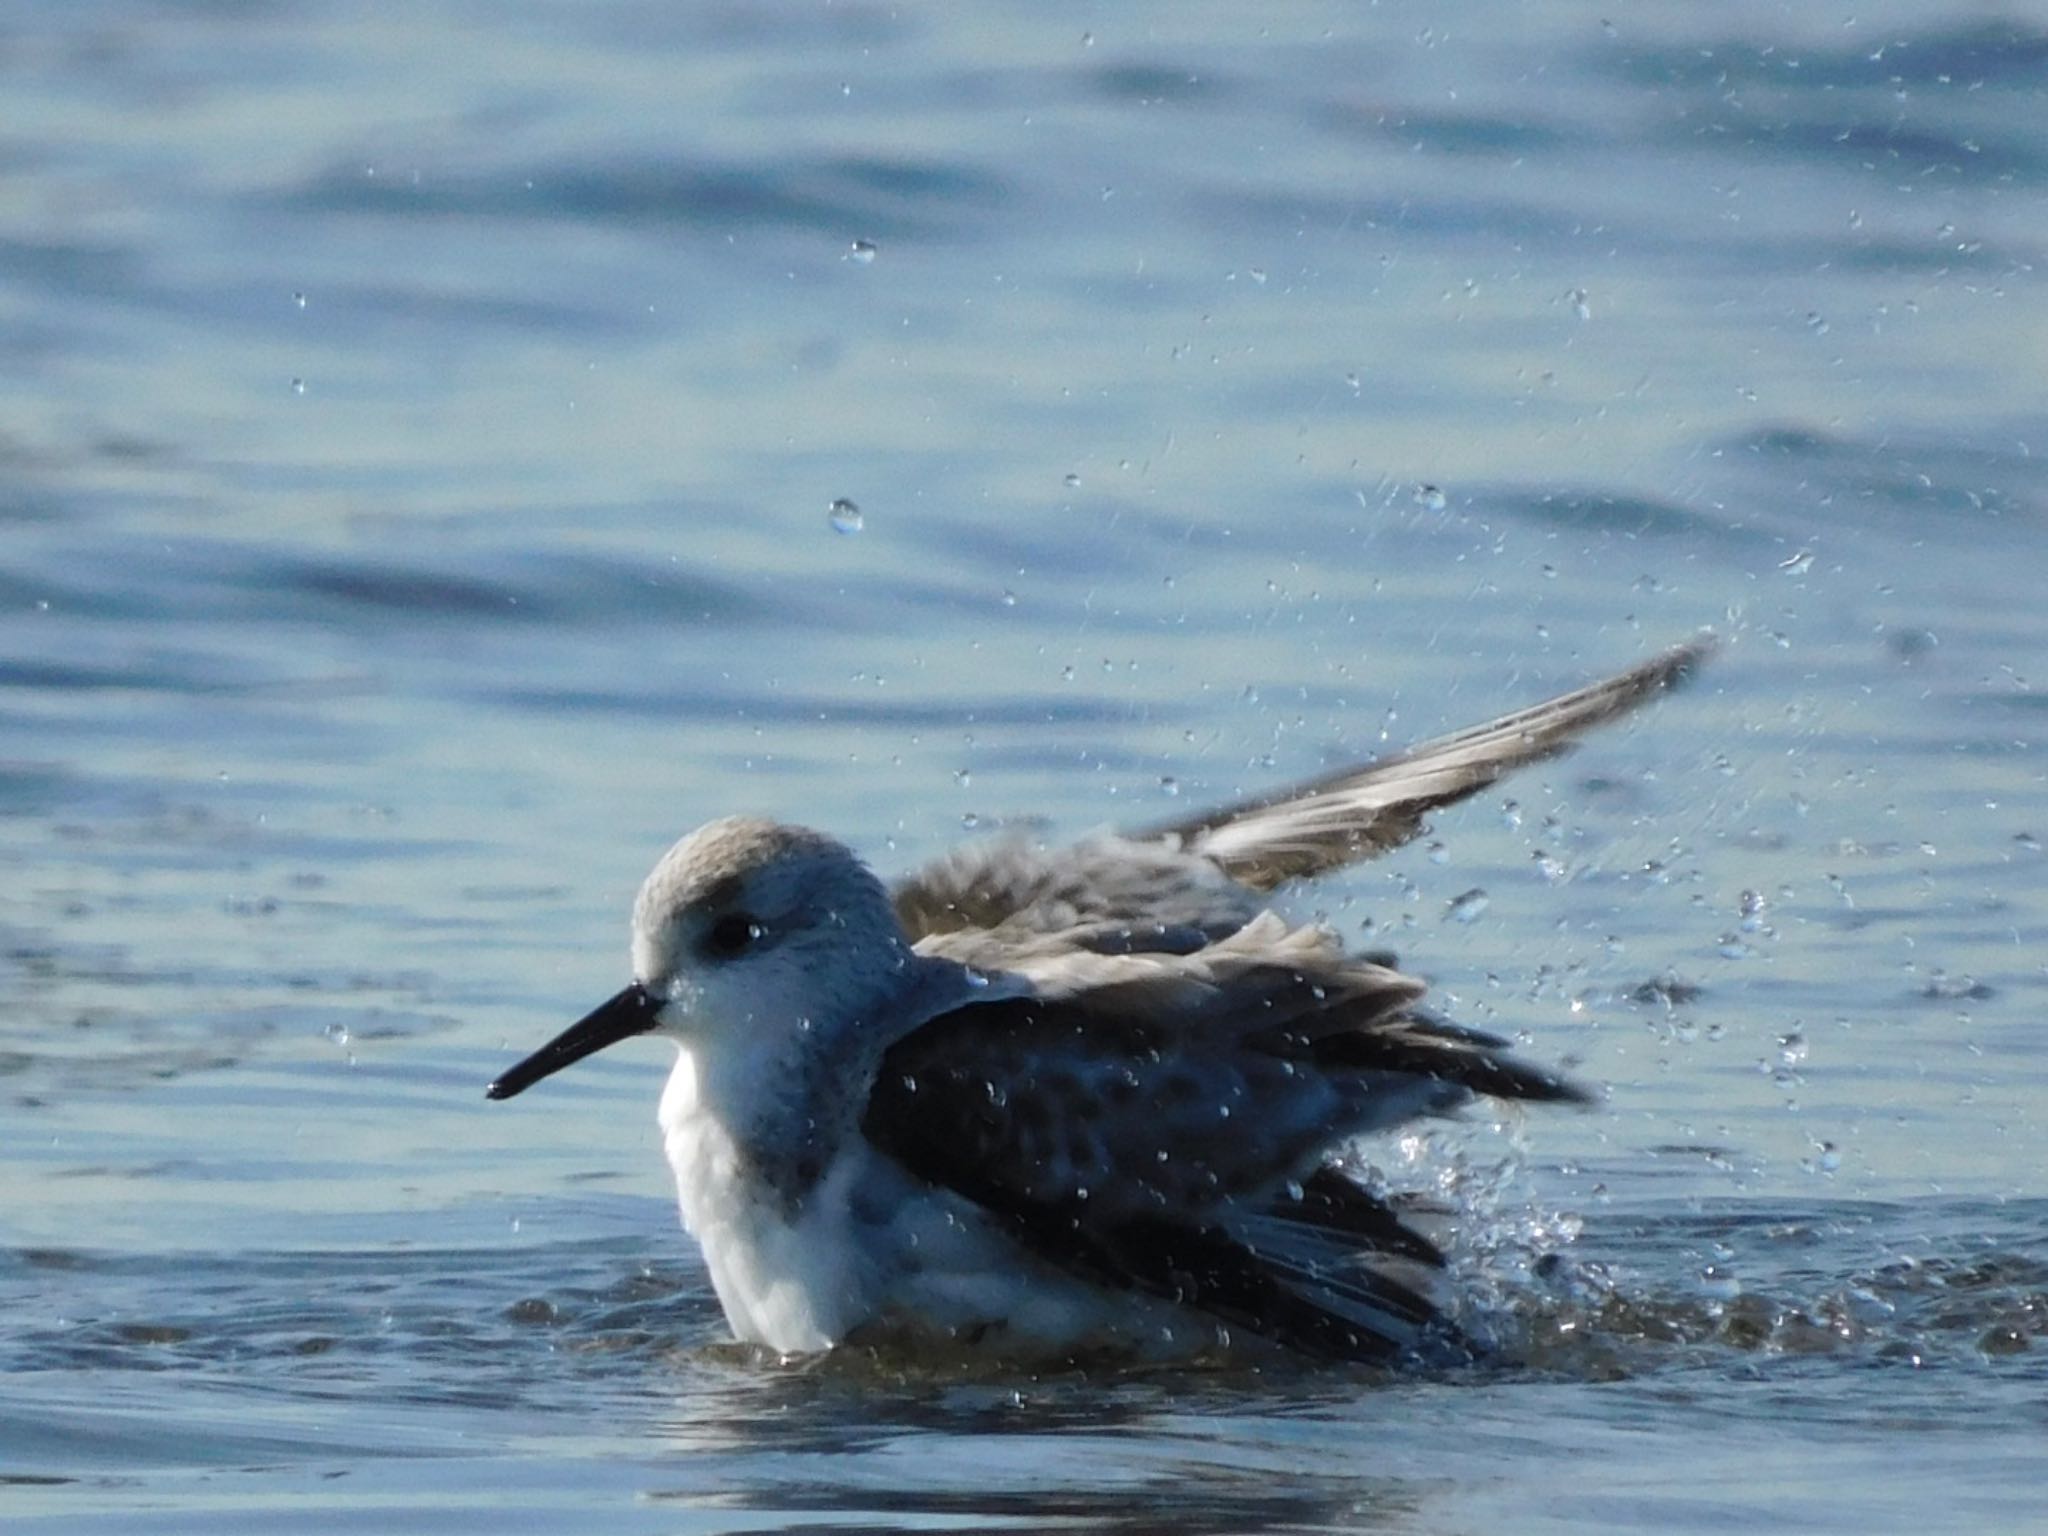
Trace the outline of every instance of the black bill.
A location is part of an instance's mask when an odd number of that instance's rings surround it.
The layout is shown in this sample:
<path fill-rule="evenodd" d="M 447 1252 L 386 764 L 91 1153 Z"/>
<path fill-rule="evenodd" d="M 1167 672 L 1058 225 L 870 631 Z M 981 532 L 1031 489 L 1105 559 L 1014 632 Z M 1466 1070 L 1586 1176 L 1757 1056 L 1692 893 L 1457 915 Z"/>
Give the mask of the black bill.
<path fill-rule="evenodd" d="M 650 1031 L 655 1027 L 661 1002 L 637 982 L 623 989 L 556 1037 L 494 1080 L 486 1090 L 487 1099 L 508 1099 L 563 1068 L 622 1039 Z"/>

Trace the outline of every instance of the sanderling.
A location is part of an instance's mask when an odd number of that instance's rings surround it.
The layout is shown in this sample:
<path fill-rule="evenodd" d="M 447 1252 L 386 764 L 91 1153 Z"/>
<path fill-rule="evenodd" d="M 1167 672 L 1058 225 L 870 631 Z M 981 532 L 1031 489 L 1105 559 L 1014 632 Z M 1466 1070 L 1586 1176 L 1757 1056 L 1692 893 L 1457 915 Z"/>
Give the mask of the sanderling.
<path fill-rule="evenodd" d="M 1423 983 L 1374 959 L 1347 954 L 1329 927 L 1293 925 L 1264 906 L 1274 887 L 1369 857 L 1413 838 L 1427 813 L 1473 794 L 1513 768 L 1549 757 L 1688 674 L 1712 645 L 1702 638 L 1610 679 L 1476 728 L 1210 813 L 1052 850 L 1004 840 L 959 850 L 888 889 L 845 845 L 818 832 L 751 818 L 718 819 L 678 841 L 647 877 L 633 910 L 632 984 L 489 1085 L 499 1100 L 622 1038 L 658 1032 L 680 1048 L 658 1112 L 686 1226 L 700 1244 L 729 1326 L 740 1339 L 793 1355 L 900 1330 L 1030 1350 L 1210 1348 L 1237 1329 L 1313 1356 L 1376 1360 L 1428 1352 L 1458 1336 L 1431 1296 L 1444 1257 L 1394 1203 L 1352 1179 L 1339 1158 L 1356 1139 L 1482 1096 L 1584 1102 L 1585 1089 L 1422 1007 Z"/>

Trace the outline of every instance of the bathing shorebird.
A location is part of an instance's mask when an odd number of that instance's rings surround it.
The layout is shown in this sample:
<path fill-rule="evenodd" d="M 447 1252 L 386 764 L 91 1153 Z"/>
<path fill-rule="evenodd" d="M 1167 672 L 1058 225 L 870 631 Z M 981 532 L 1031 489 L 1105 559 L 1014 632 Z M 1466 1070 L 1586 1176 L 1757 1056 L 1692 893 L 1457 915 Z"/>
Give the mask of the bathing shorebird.
<path fill-rule="evenodd" d="M 1016 840 L 965 847 L 889 889 L 843 844 L 818 832 L 758 819 L 718 819 L 681 839 L 647 877 L 633 912 L 631 985 L 489 1085 L 490 1098 L 509 1098 L 577 1059 L 632 1035 L 664 1034 L 680 1049 L 658 1112 L 682 1207 L 734 1334 L 779 1352 L 799 1354 L 898 1329 L 1038 1351 L 1110 1346 L 1204 1351 L 1237 1330 L 1319 1357 L 1387 1360 L 1460 1343 L 1429 1293 L 1443 1256 L 1390 1202 L 1349 1177 L 1337 1159 L 1357 1138 L 1485 1096 L 1583 1102 L 1585 1090 L 1422 1007 L 1423 983 L 1373 959 L 1348 955 L 1328 927 L 1293 925 L 1264 907 L 1273 888 L 1372 856 L 1415 837 L 1426 813 L 1474 794 L 1511 769 L 1549 757 L 1688 674 L 1712 647 L 1702 638 L 1592 686 L 1406 752 L 1169 825 L 1045 850 Z"/>

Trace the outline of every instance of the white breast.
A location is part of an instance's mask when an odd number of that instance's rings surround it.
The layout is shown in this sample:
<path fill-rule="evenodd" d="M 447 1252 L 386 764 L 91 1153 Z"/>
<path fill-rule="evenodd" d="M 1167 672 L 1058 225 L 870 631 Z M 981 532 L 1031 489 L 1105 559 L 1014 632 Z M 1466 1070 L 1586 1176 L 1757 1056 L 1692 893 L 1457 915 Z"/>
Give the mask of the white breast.
<path fill-rule="evenodd" d="M 872 1276 L 848 1238 L 847 1205 L 837 1188 L 848 1170 L 834 1168 L 792 1219 L 773 1190 L 751 1177 L 728 1128 L 700 1102 L 694 1059 L 683 1050 L 662 1097 L 659 1114 L 667 1155 L 675 1176 L 683 1223 L 702 1248 L 716 1292 L 735 1336 L 787 1354 L 830 1348 L 865 1316 L 871 1304 Z"/>
<path fill-rule="evenodd" d="M 699 1095 L 696 1065 L 685 1048 L 663 1094 L 659 1115 L 685 1226 L 701 1246 L 717 1295 L 736 1338 L 787 1354 L 829 1349 L 868 1324 L 975 1339 L 994 1331 L 1015 1342 L 1054 1349 L 1111 1337 L 1137 1343 L 1131 1325 L 1156 1335 L 1157 1317 L 1133 1318 L 1129 1298 L 1102 1291 L 1037 1261 L 963 1198 L 919 1184 L 857 1136 L 838 1154 L 792 1215 L 774 1191 L 751 1177 L 729 1129 Z"/>

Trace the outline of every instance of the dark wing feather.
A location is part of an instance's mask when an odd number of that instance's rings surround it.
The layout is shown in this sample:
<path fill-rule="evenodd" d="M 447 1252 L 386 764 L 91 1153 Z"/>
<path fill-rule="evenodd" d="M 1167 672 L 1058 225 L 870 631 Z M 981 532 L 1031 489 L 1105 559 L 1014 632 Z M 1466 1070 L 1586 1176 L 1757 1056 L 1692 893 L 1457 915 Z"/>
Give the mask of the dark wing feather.
<path fill-rule="evenodd" d="M 1345 1139 L 1461 1103 L 1474 1092 L 1551 1099 L 1579 1096 L 1565 1081 L 1516 1061 L 1487 1040 L 1441 1027 L 1416 1007 L 1423 985 L 1395 971 L 1346 959 L 1326 930 L 1291 930 L 1270 914 L 1194 955 L 1100 955 L 1084 952 L 1034 959 L 1039 994 L 972 1004 L 932 1019 L 886 1052 L 862 1124 L 868 1139 L 920 1178 L 954 1190 L 1007 1220 L 1029 1247 L 1076 1272 L 1177 1300 L 1315 1352 L 1361 1358 L 1416 1346 L 1435 1312 L 1418 1290 L 1368 1266 L 1324 1262 L 1364 1251 L 1427 1265 L 1440 1256 L 1386 1206 L 1323 1165 Z"/>
<path fill-rule="evenodd" d="M 1417 1349 L 1430 1341 L 1469 1348 L 1430 1298 L 1389 1275 L 1359 1267 L 1340 1277 L 1253 1246 L 1222 1226 L 1191 1228 L 1157 1219 L 1127 1222 L 1099 1239 L 1099 1263 L 1136 1286 L 1316 1357 L 1377 1363 Z"/>
<path fill-rule="evenodd" d="M 1334 1167 L 1321 1168 L 1302 1185 L 1298 1200 L 1290 1193 L 1275 1204 L 1271 1214 L 1276 1219 L 1294 1222 L 1328 1235 L 1341 1236 L 1363 1250 L 1402 1257 L 1435 1269 L 1443 1266 L 1446 1258 L 1438 1246 L 1406 1223 L 1392 1203 L 1361 1186 Z"/>
<path fill-rule="evenodd" d="M 925 1025 L 886 1052 L 863 1125 L 872 1139 L 923 1175 L 1001 1209 L 1014 1200 L 1049 1209 L 1084 1204 L 1099 1222 L 1172 1211 L 1185 1220 L 1205 1223 L 1232 1199 L 1265 1194 L 1320 1162 L 1321 1148 L 1349 1118 L 1349 1086 L 1258 1049 L 1213 1049 L 1197 1038 L 1175 1037 L 1147 1021 L 1118 1018 L 1067 1005 L 1022 1001 L 971 1007 Z M 1442 1095 L 1414 1093 L 1411 1114 Z"/>
<path fill-rule="evenodd" d="M 1062 1199 L 1035 1199 L 996 1172 L 988 1158 L 965 1157 L 886 1092 L 878 1093 L 864 1127 L 871 1142 L 929 1181 L 951 1187 L 1000 1219 L 1032 1252 L 1068 1271 L 1111 1287 L 1139 1290 L 1238 1326 L 1314 1357 L 1376 1363 L 1430 1344 L 1475 1352 L 1426 1294 L 1357 1259 L 1382 1252 L 1438 1268 L 1443 1256 L 1427 1239 L 1405 1227 L 1391 1209 L 1331 1169 L 1317 1171 L 1301 1208 L 1262 1226 L 1279 1240 L 1262 1249 L 1220 1222 L 1194 1223 L 1170 1215 L 1121 1212 L 1105 1216 L 1078 1188 Z M 1291 1222 L 1322 1238 L 1331 1230 L 1316 1223 L 1328 1214 L 1358 1251 L 1337 1265 L 1298 1258 L 1288 1227 Z"/>

